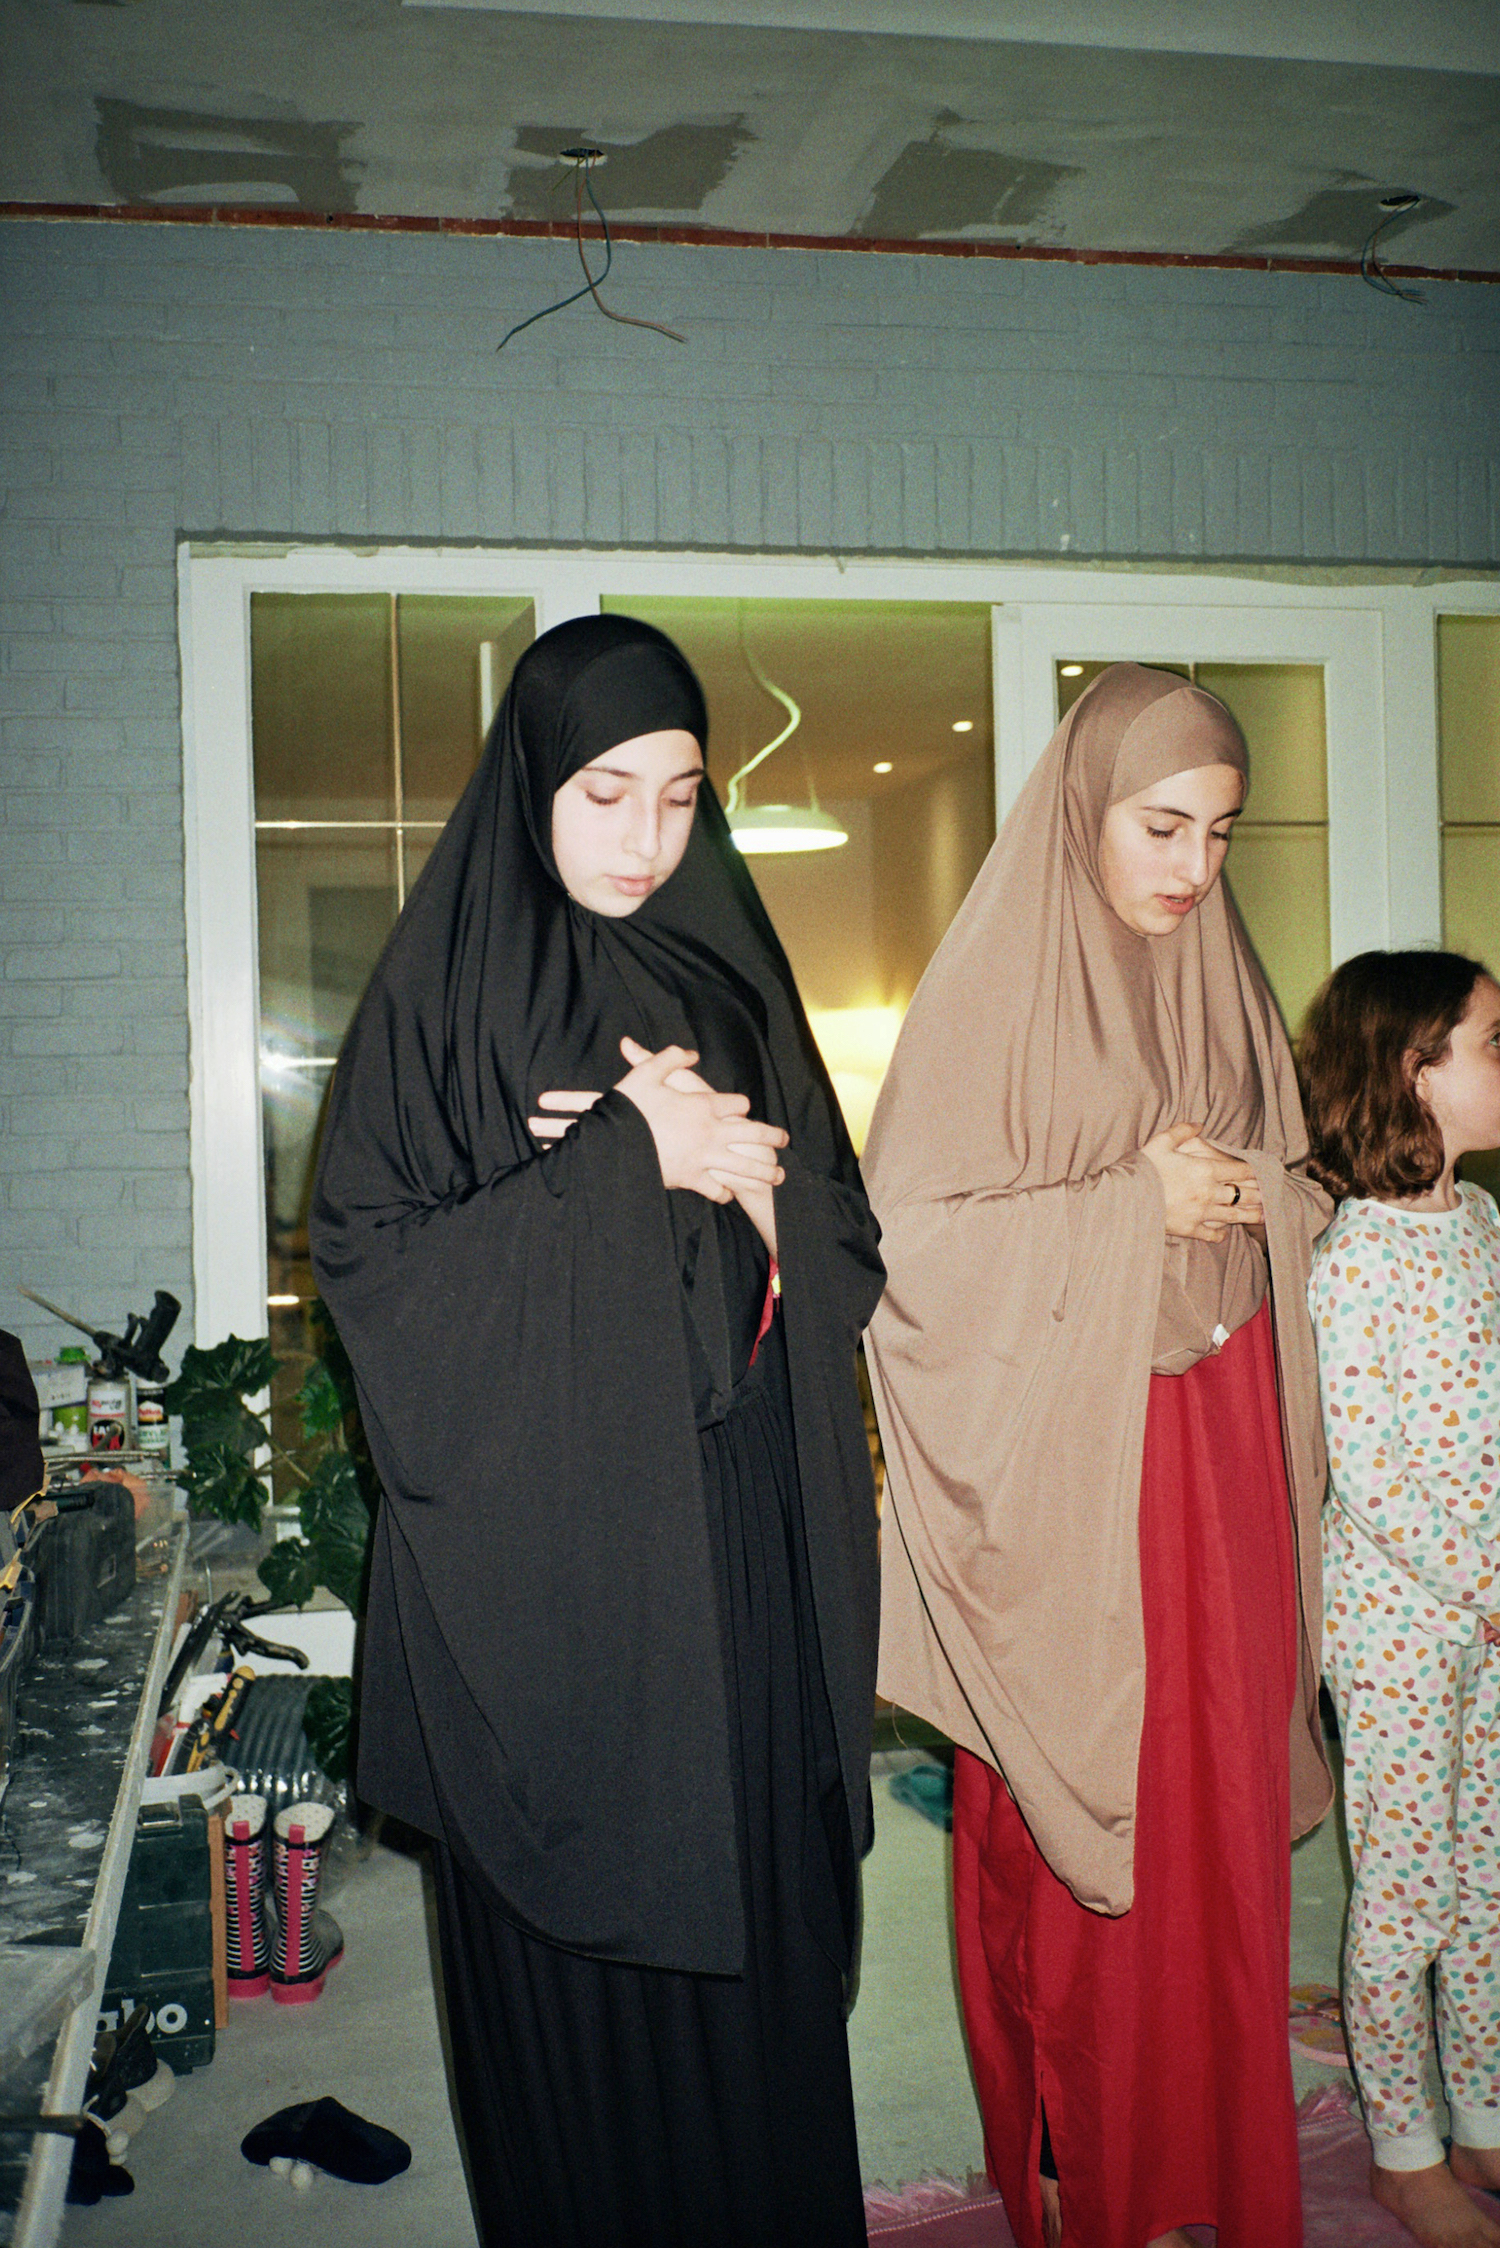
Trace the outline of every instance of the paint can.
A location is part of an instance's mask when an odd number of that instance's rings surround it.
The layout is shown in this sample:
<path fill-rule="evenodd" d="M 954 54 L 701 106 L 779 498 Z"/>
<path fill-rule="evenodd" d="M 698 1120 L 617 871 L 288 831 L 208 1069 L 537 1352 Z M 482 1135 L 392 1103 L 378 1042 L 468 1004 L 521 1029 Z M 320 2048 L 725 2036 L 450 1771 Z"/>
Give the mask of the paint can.
<path fill-rule="evenodd" d="M 87 1413 L 89 1448 L 91 1452 L 123 1450 L 127 1448 L 129 1433 L 129 1387 L 126 1378 L 110 1376 L 95 1371 L 89 1381 L 87 1395 Z"/>

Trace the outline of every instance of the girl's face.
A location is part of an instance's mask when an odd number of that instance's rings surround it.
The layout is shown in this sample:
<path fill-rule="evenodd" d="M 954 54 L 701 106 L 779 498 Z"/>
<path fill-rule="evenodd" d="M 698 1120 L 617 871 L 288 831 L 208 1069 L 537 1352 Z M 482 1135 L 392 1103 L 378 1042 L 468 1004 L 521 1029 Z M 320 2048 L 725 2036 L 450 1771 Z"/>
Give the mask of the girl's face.
<path fill-rule="evenodd" d="M 1500 988 L 1487 974 L 1476 981 L 1464 1015 L 1452 1034 L 1448 1050 L 1442 1059 L 1419 1070 L 1414 1087 L 1443 1134 L 1445 1164 L 1451 1166 L 1462 1155 L 1500 1147 Z"/>
<path fill-rule="evenodd" d="M 1099 872 L 1107 902 L 1127 927 L 1144 936 L 1166 935 L 1180 926 L 1218 881 L 1245 790 L 1244 776 L 1232 766 L 1218 764 L 1188 769 L 1112 805 L 1105 816 L 1099 851 Z"/>
<path fill-rule="evenodd" d="M 627 917 L 676 870 L 688 845 L 704 768 L 701 748 L 692 733 L 671 728 L 623 741 L 572 776 L 554 795 L 551 840 L 557 870 L 571 897 L 583 907 L 611 917 Z"/>

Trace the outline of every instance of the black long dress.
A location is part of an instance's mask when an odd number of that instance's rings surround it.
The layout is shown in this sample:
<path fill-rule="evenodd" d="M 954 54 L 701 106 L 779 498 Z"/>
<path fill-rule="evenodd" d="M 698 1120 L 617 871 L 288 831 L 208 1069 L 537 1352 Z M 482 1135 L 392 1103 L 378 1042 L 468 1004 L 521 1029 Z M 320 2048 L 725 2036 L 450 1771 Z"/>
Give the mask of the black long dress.
<path fill-rule="evenodd" d="M 437 1843 L 439 1928 L 458 2097 L 485 2248 L 768 2248 L 864 2242 L 865 2227 L 842 2001 L 856 1872 L 818 1646 L 790 1416 L 785 1349 L 778 1319 L 722 1416 L 700 1431 L 704 1487 L 721 1612 L 746 1945 L 739 1976 L 706 1976 L 599 1961 L 522 1932 L 450 1847 Z"/>
<path fill-rule="evenodd" d="M 701 692 L 678 652 L 649 626 L 605 616 L 556 628 L 523 657 L 475 779 L 418 882 L 351 1028 L 336 1075 L 310 1219 L 314 1266 L 351 1358 L 383 1488 L 367 1601 L 357 1769 L 361 1794 L 436 1838 L 445 1972 L 463 2112 L 486 2246 L 854 2242 L 864 2235 L 842 2013 L 857 1856 L 868 1844 L 875 1624 L 875 1513 L 853 1352 L 884 1279 L 858 1169 L 785 960 L 707 784 L 680 868 L 628 918 L 598 917 L 568 898 L 550 853 L 554 790 L 616 743 L 667 727 L 707 735 Z M 616 1083 L 621 1035 L 697 1049 L 703 1076 L 791 1134 L 776 1202 L 782 1308 L 751 1365 L 769 1260 L 742 1212 L 664 1188 L 649 1127 Z M 602 1093 L 564 1140 L 540 1151 L 525 1122 L 544 1089 Z"/>

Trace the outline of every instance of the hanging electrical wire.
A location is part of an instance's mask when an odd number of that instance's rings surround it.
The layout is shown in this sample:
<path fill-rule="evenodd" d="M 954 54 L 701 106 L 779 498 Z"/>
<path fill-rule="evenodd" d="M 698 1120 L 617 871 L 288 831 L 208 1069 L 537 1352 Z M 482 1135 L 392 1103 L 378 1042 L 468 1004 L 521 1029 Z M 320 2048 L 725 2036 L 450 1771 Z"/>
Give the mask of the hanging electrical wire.
<path fill-rule="evenodd" d="M 1360 276 L 1371 287 L 1407 303 L 1422 303 L 1424 299 L 1421 291 L 1400 286 L 1390 278 L 1376 260 L 1375 251 L 1379 236 L 1396 218 L 1413 209 L 1424 199 L 1421 195 L 1410 191 L 1401 191 L 1381 198 L 1379 206 L 1383 215 L 1365 242 L 1360 259 Z"/>
<path fill-rule="evenodd" d="M 788 722 L 779 733 L 735 772 L 728 785 L 725 806 L 726 816 L 731 817 L 741 809 L 741 783 L 791 737 L 801 724 L 802 712 L 794 698 L 767 677 L 750 650 L 745 633 L 744 606 L 741 601 L 738 618 L 738 633 L 741 655 L 751 676 L 762 691 L 782 705 L 788 714 Z"/>
<path fill-rule="evenodd" d="M 514 337 L 536 323 L 591 295 L 599 313 L 618 323 L 649 329 L 681 343 L 687 342 L 684 334 L 662 323 L 627 315 L 608 306 L 599 294 L 600 285 L 607 279 L 613 263 L 613 244 L 605 215 L 594 193 L 589 175 L 592 168 L 603 159 L 603 151 L 595 147 L 584 146 L 562 149 L 561 156 L 575 163 L 575 228 L 578 253 L 585 277 L 584 286 L 513 325 L 496 348 L 502 351 Z M 597 277 L 592 274 L 585 251 L 583 227 L 583 201 L 585 192 L 601 227 L 606 256 L 603 271 Z"/>

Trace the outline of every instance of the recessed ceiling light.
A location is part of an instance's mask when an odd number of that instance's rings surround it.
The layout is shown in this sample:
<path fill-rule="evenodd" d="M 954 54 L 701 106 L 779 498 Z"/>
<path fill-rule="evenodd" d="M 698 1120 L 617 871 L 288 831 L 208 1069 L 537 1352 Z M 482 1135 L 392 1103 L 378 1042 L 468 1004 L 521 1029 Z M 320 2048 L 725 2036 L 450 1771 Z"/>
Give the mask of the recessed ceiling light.
<path fill-rule="evenodd" d="M 955 733 L 967 733 L 973 730 L 974 722 L 969 719 L 962 719 L 953 722 L 952 729 Z"/>
<path fill-rule="evenodd" d="M 892 763 L 888 761 L 875 762 L 872 769 L 875 774 L 889 774 L 893 769 Z"/>
<path fill-rule="evenodd" d="M 1066 663 L 1060 666 L 1060 673 L 1062 677 L 1071 678 L 1082 676 L 1084 667 L 1081 663 Z"/>

